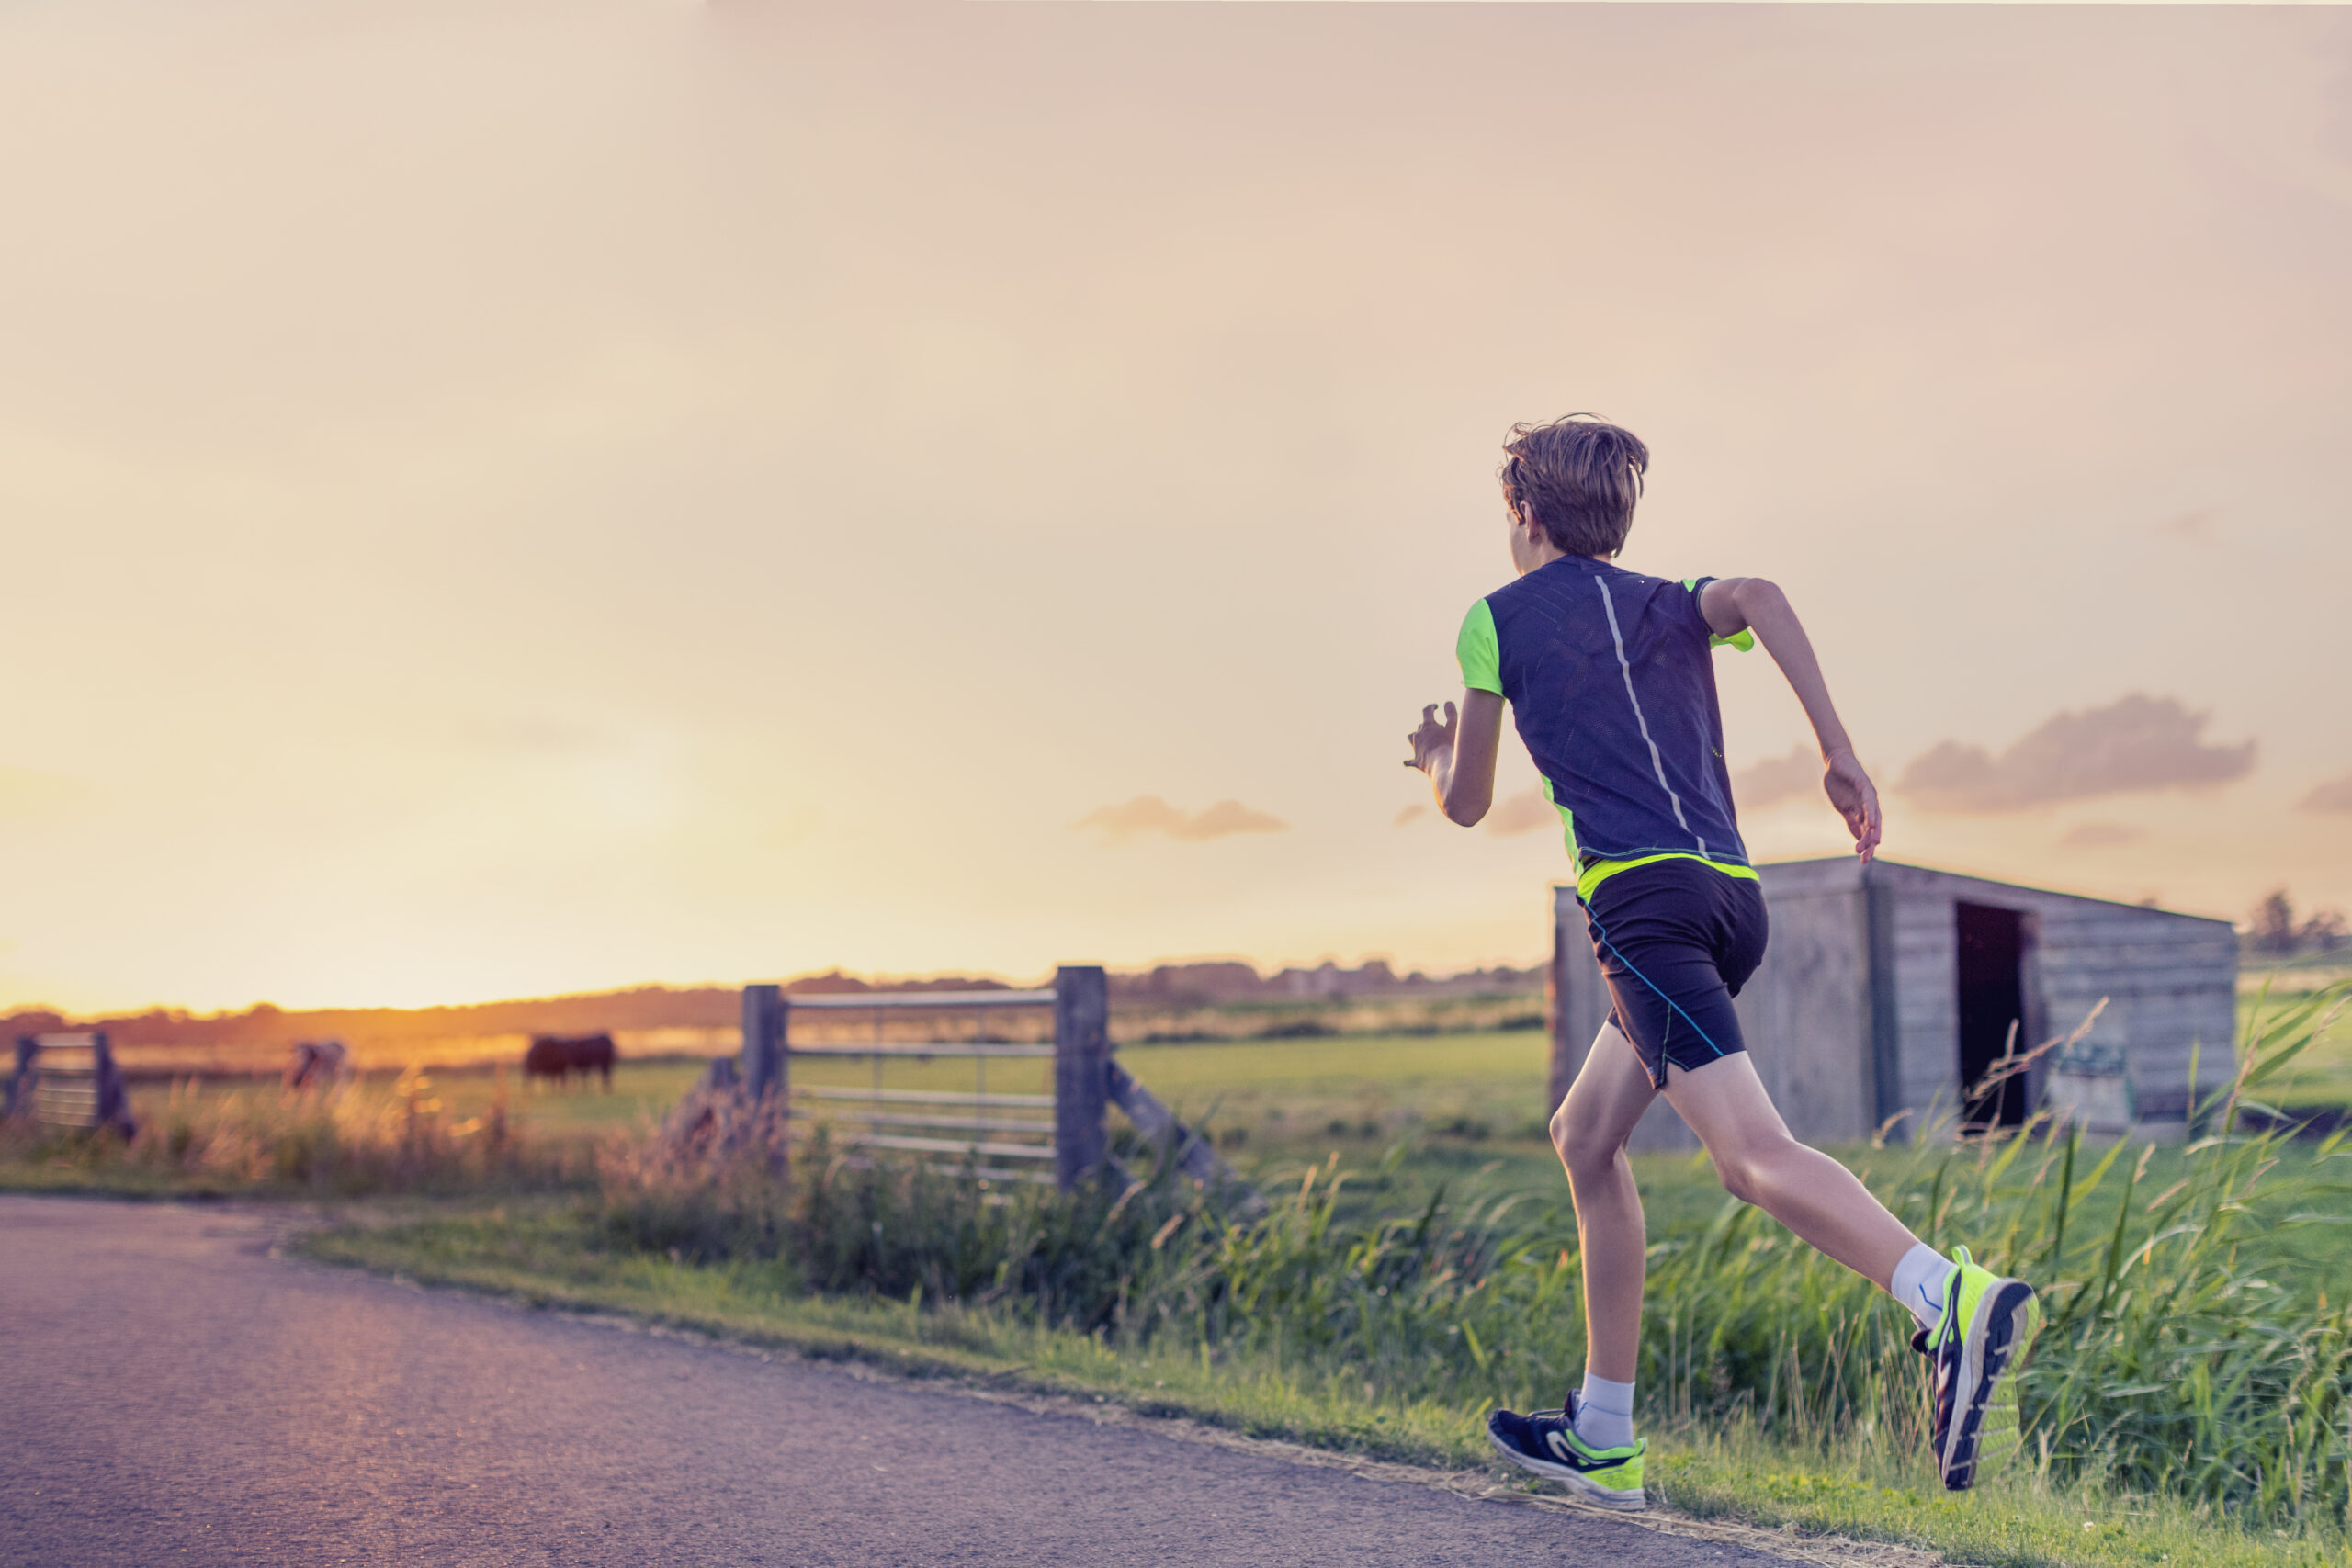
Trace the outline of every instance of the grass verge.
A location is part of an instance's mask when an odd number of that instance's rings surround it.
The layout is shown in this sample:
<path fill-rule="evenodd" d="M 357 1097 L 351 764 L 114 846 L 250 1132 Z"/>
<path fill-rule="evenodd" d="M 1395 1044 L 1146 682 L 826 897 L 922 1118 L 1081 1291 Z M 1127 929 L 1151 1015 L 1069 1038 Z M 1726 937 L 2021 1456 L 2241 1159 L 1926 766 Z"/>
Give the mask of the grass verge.
<path fill-rule="evenodd" d="M 805 1295 L 787 1265 L 756 1259 L 698 1265 L 657 1255 L 600 1251 L 594 1214 L 582 1206 L 539 1201 L 314 1231 L 298 1247 L 314 1260 L 490 1293 L 544 1309 L 605 1312 L 822 1359 L 859 1359 L 910 1375 L 964 1379 L 1119 1404 L 1145 1416 L 1182 1416 L 1233 1431 L 1446 1470 L 1492 1467 L 1482 1433 L 1483 1398 L 1454 1408 L 1435 1401 L 1386 1399 L 1283 1366 L 1279 1354 L 1149 1345 L 1115 1349 L 1101 1337 L 1042 1326 L 1016 1313 L 984 1307 Z M 2005 1565 L 2175 1563 L 2187 1568 L 2295 1568 L 2346 1561 L 2346 1542 L 2337 1533 L 2251 1530 L 2178 1501 L 2112 1491 L 2095 1477 L 2060 1486 L 2022 1461 L 1962 1497 L 1941 1494 L 1924 1461 L 1861 1434 L 1818 1449 L 1779 1445 L 1740 1421 L 1653 1429 L 1653 1495 L 1687 1514 L 1934 1550 L 1953 1562 Z"/>
<path fill-rule="evenodd" d="M 0 1191 L 145 1198 L 265 1197 L 343 1199 L 399 1194 L 455 1198 L 592 1187 L 594 1179 L 594 1145 L 581 1138 L 541 1141 L 526 1137 L 507 1097 L 503 1074 L 478 1100 L 476 1113 L 459 1119 L 429 1076 L 413 1069 L 387 1083 L 347 1083 L 327 1092 L 299 1094 L 255 1084 L 223 1091 L 192 1080 L 133 1096 L 138 1131 L 127 1142 L 110 1133 L 59 1128 L 22 1116 L 0 1120 Z"/>

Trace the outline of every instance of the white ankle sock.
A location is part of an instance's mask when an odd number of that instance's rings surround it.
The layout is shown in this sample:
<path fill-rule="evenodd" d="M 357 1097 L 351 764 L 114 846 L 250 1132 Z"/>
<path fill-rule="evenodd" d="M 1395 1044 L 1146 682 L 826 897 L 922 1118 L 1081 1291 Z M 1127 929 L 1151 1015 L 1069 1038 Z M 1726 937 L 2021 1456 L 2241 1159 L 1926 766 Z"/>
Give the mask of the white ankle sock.
<path fill-rule="evenodd" d="M 1915 1244 L 1897 1265 L 1889 1288 L 1892 1295 L 1913 1314 L 1922 1327 L 1933 1330 L 1942 1314 L 1949 1282 L 1956 1265 L 1924 1244 Z"/>
<path fill-rule="evenodd" d="M 1628 1445 L 1634 1441 L 1632 1416 L 1634 1384 L 1597 1378 L 1589 1370 L 1578 1393 L 1578 1408 L 1576 1425 L 1577 1435 L 1589 1447 L 1605 1450 Z"/>

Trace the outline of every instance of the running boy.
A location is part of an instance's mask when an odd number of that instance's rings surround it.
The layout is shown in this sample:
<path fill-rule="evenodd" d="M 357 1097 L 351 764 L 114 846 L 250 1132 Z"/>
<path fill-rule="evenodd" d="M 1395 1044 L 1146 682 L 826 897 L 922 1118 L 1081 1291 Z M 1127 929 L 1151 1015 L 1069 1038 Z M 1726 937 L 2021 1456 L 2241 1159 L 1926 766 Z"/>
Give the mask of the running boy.
<path fill-rule="evenodd" d="M 1645 1223 L 1624 1146 L 1637 1121 L 1661 1092 L 1703 1143 L 1727 1191 L 1764 1210 L 1822 1253 L 1887 1289 L 1920 1323 L 1913 1346 L 1934 1359 L 1934 1448 L 1946 1488 L 1971 1485 L 1983 1412 L 2038 1312 L 2030 1287 L 1977 1267 L 1962 1247 L 1949 1261 L 1920 1242 L 1838 1162 L 1793 1140 L 1746 1055 L 1732 999 L 1764 957 L 1766 905 L 1735 822 L 1709 650 L 1762 640 L 1800 699 L 1821 745 L 1826 790 L 1866 863 L 1882 838 L 1879 800 L 1839 722 L 1805 632 L 1779 588 L 1756 577 L 1659 581 L 1611 565 L 1627 537 L 1649 456 L 1633 434 L 1582 414 L 1512 429 L 1500 475 L 1517 580 L 1473 605 L 1458 638 L 1464 700 L 1424 709 L 1408 765 L 1426 772 L 1446 817 L 1469 827 L 1488 810 L 1505 702 L 1563 819 L 1595 951 L 1614 1006 L 1550 1129 L 1573 1191 L 1583 1263 L 1589 1353 L 1585 1379 L 1558 1410 L 1490 1416 L 1490 1439 L 1511 1461 L 1616 1508 L 1642 1508 L 1644 1452 L 1631 1424 L 1644 1285 Z"/>

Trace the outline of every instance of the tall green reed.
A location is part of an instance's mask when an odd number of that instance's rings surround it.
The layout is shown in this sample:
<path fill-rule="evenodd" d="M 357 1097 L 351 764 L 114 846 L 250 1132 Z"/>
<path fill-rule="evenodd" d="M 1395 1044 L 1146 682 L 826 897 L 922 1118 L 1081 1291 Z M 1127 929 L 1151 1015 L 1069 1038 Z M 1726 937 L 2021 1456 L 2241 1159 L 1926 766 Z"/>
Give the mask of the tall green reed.
<path fill-rule="evenodd" d="M 2352 1413 L 2352 1316 L 2342 1299 L 2331 1305 L 2315 1265 L 2344 1249 L 2343 1225 L 2351 1215 L 2342 1132 L 2299 1148 L 2257 1091 L 2318 1039 L 2346 1000 L 2341 985 L 2257 1015 L 2255 1036 L 2232 1082 L 2191 1109 L 2196 1138 L 2161 1174 L 2172 1179 L 2148 1198 L 2155 1150 L 2144 1147 L 2123 1168 L 2124 1145 L 2109 1150 L 2079 1182 L 2080 1139 L 2067 1139 L 2057 1189 L 2039 1204 L 2008 1202 L 2005 1242 L 2019 1266 L 2042 1283 L 2050 1312 L 2042 1344 L 2020 1377 L 2020 1436 L 2037 1462 L 2061 1474 L 2105 1473 L 2132 1490 L 2165 1491 L 2266 1519 L 2346 1521 L 2352 1456 L 2346 1423 Z M 2119 1169 L 2124 1172 L 2111 1220 L 2069 1230 L 2069 1222 Z M 2262 1131 L 2242 1130 L 2246 1111 L 2261 1112 Z"/>

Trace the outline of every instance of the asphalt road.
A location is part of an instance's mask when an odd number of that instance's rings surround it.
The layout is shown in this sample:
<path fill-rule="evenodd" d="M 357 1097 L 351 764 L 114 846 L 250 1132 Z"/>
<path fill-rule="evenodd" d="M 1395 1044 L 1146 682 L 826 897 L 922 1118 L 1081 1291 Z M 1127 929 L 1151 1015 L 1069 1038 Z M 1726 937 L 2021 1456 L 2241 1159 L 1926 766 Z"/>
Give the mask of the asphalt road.
<path fill-rule="evenodd" d="M 1777 1560 L 1726 1544 L 1675 1539 L 1614 1519 L 1505 1506 L 1090 1421 L 650 1336 L 272 1258 L 270 1217 L 220 1209 L 0 1197 L 0 1563 L 53 1568 L 121 1564 L 1612 1564 L 1619 1568 L 1764 1568 Z"/>

